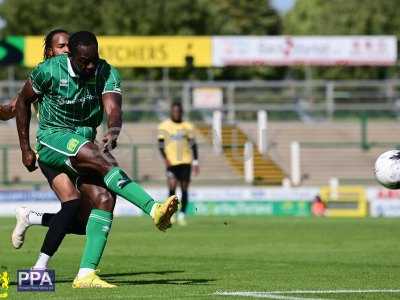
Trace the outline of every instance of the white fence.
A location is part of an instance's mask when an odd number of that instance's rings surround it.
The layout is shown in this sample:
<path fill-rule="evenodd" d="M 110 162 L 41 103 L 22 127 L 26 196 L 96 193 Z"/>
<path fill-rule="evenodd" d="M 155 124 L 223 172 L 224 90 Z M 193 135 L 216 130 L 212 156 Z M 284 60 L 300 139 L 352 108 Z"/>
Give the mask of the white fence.
<path fill-rule="evenodd" d="M 277 113 L 291 113 L 305 121 L 315 118 L 332 118 L 337 112 L 356 112 L 360 111 L 379 112 L 385 112 L 400 116 L 400 80 L 364 81 L 353 81 L 219 81 L 127 81 L 123 82 L 124 98 L 124 112 L 144 112 L 163 115 L 169 110 L 169 106 L 172 101 L 182 101 L 186 112 L 200 112 L 202 118 L 212 119 L 210 112 L 217 109 L 225 113 L 226 119 L 231 122 L 247 117 L 256 120 L 258 110 L 265 110 L 272 114 Z M 193 92 L 199 88 L 221 89 L 223 98 L 218 107 L 199 108 L 193 102 Z M 0 101 L 6 101 L 15 95 L 22 85 L 21 81 L 6 81 L 0 81 Z"/>

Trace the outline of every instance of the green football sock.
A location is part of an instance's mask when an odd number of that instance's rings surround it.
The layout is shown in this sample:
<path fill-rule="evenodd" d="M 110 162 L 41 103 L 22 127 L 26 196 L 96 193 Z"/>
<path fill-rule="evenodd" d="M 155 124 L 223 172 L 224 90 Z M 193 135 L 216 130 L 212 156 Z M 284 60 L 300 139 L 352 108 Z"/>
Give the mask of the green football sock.
<path fill-rule="evenodd" d="M 96 269 L 99 263 L 105 247 L 107 240 L 108 234 L 110 230 L 113 216 L 111 212 L 106 211 L 98 209 L 92 209 L 91 213 L 89 217 L 86 229 L 86 241 L 84 250 L 83 255 L 81 259 L 80 268 L 85 268 Z"/>
<path fill-rule="evenodd" d="M 120 168 L 114 167 L 105 175 L 104 180 L 107 187 L 112 191 L 142 209 L 146 214 L 150 215 L 150 212 L 155 202 L 149 194 L 139 185 L 131 180 L 125 172 Z"/>

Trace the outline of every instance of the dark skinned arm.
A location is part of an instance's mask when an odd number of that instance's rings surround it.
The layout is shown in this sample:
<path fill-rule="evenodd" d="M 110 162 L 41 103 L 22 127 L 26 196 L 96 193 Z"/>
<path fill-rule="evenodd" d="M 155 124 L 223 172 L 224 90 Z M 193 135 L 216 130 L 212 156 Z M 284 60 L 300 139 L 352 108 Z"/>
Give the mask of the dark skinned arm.
<path fill-rule="evenodd" d="M 17 97 L 16 106 L 16 120 L 19 138 L 19 141 L 22 154 L 22 160 L 25 167 L 31 172 L 36 169 L 36 154 L 32 149 L 30 145 L 29 130 L 30 126 L 31 112 L 31 105 L 37 98 L 37 94 L 33 91 L 31 81 L 29 80 L 25 82 L 25 83 L 22 89 L 19 93 Z"/>
<path fill-rule="evenodd" d="M 109 151 L 113 149 L 117 146 L 117 140 L 122 127 L 122 112 L 121 108 L 122 102 L 122 98 L 121 94 L 117 93 L 110 92 L 102 95 L 102 100 L 105 113 L 106 112 L 108 129 L 106 133 L 103 138 L 103 151 Z"/>
<path fill-rule="evenodd" d="M 166 160 L 167 159 L 165 151 L 165 140 L 162 138 L 158 138 L 158 147 L 161 155 L 164 160 Z"/>
<path fill-rule="evenodd" d="M 158 144 L 159 150 L 161 155 L 164 160 L 165 164 L 167 168 L 171 166 L 171 164 L 167 157 L 165 150 L 165 142 L 164 138 L 159 137 L 158 140 Z"/>
<path fill-rule="evenodd" d="M 196 177 L 198 175 L 200 171 L 198 159 L 198 147 L 195 139 L 190 137 L 189 142 L 192 151 L 193 159 L 192 165 L 193 169 L 193 172 Z"/>
<path fill-rule="evenodd" d="M 0 105 L 0 120 L 6 121 L 11 119 L 15 117 L 16 113 L 16 107 L 17 97 L 16 95 L 8 104 Z"/>

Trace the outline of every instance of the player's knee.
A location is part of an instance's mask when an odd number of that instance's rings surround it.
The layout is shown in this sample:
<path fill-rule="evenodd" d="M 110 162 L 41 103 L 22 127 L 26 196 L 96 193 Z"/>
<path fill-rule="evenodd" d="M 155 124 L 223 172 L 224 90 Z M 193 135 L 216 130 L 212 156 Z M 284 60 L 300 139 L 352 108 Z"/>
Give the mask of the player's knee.
<path fill-rule="evenodd" d="M 54 178 L 51 183 L 51 186 L 53 190 L 61 201 L 64 202 L 70 200 L 79 198 L 79 193 L 72 182 L 66 174 L 60 174 Z"/>
<path fill-rule="evenodd" d="M 53 188 L 53 189 L 58 198 L 63 202 L 79 198 L 79 193 L 74 189 L 61 189 L 58 187 Z"/>
<path fill-rule="evenodd" d="M 103 176 L 107 174 L 114 166 L 113 164 L 105 160 L 101 161 L 99 161 L 98 168 L 98 170 Z"/>
<path fill-rule="evenodd" d="M 181 190 L 187 192 L 189 187 L 189 183 L 185 183 L 181 184 Z"/>
<path fill-rule="evenodd" d="M 114 206 L 115 202 L 115 198 L 112 195 L 112 194 L 107 191 L 103 191 L 98 194 L 96 198 L 96 202 L 100 209 L 101 208 L 107 210 L 112 210 Z"/>
<path fill-rule="evenodd" d="M 89 169 L 98 173 L 104 176 L 114 165 L 107 159 L 107 155 L 101 152 L 98 146 L 92 143 L 89 143 L 83 147 L 79 152 L 77 156 L 71 159 L 73 166 L 79 169 Z"/>
<path fill-rule="evenodd" d="M 103 174 L 104 173 L 108 172 L 113 166 L 113 161 L 112 156 L 105 153 L 100 150 L 97 145 L 95 145 L 90 149 L 93 151 L 90 151 L 88 159 L 92 164 L 95 170 Z"/>

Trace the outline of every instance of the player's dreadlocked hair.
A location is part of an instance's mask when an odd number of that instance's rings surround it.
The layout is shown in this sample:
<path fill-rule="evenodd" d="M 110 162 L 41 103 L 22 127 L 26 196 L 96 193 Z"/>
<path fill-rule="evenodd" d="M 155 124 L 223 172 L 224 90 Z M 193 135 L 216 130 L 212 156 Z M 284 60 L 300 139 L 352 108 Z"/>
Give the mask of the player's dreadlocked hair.
<path fill-rule="evenodd" d="M 65 30 L 61 29 L 57 29 L 50 31 L 46 36 L 44 42 L 44 58 L 45 60 L 49 58 L 50 56 L 50 51 L 52 47 L 52 42 L 53 38 L 56 34 L 63 33 L 64 33 L 68 35 L 70 34 Z"/>
<path fill-rule="evenodd" d="M 92 32 L 86 31 L 79 31 L 74 33 L 70 36 L 69 43 L 69 48 L 71 55 L 75 54 L 79 45 L 89 46 L 90 45 L 94 45 L 98 46 L 97 38 L 96 37 Z"/>

